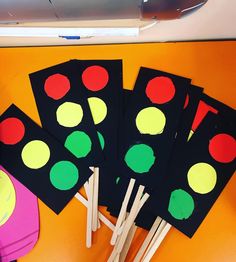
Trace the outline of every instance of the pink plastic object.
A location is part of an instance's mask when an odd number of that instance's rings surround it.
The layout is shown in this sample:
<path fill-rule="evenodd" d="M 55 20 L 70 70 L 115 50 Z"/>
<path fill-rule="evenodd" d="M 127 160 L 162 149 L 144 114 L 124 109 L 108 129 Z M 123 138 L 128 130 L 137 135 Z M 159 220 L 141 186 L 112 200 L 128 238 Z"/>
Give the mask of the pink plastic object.
<path fill-rule="evenodd" d="M 29 252 L 35 245 L 38 239 L 39 231 L 39 217 L 37 197 L 33 194 L 25 187 L 13 177 L 0 165 L 0 171 L 6 178 L 6 174 L 10 178 L 15 190 L 16 203 L 13 211 L 11 215 L 5 222 L 1 223 L 0 228 L 0 262 L 8 262 L 19 258 L 23 256 Z M 0 187 L 0 191 L 5 189 Z M 0 210 L 1 208 L 1 202 L 0 204 Z M 1 184 L 4 185 L 4 183 Z"/>

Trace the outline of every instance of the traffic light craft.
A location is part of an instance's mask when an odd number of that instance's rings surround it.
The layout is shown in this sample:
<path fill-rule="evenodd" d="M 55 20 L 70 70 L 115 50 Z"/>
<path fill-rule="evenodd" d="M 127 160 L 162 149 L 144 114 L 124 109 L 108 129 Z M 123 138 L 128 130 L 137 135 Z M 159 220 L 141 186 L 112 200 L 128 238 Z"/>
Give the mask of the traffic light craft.
<path fill-rule="evenodd" d="M 167 181 L 160 186 L 152 195 L 151 199 L 148 204 L 149 212 L 156 210 L 155 214 L 160 216 L 191 238 L 207 214 L 234 172 L 236 167 L 236 129 L 234 125 L 221 117 L 210 113 L 204 118 L 197 131 L 179 154 L 175 154 L 175 158 L 172 161 L 166 177 Z M 230 116 L 234 113 L 234 122 L 236 116 L 232 109 Z"/>
<path fill-rule="evenodd" d="M 56 140 L 36 124 L 18 108 L 13 104 L 0 116 L 0 130 L 1 152 L 0 162 L 16 179 L 24 185 L 56 213 L 60 213 L 82 185 L 86 182 L 92 173 L 89 168 L 82 163 L 67 150 Z"/>
<path fill-rule="evenodd" d="M 76 77 L 76 72 L 72 60 L 55 66 L 38 71 L 29 75 L 34 95 L 41 121 L 43 128 L 48 131 L 51 135 L 64 145 L 75 157 L 82 160 L 88 165 L 92 166 L 97 164 L 101 161 L 103 157 L 96 130 L 94 126 L 85 91 L 79 88 L 78 80 Z"/>

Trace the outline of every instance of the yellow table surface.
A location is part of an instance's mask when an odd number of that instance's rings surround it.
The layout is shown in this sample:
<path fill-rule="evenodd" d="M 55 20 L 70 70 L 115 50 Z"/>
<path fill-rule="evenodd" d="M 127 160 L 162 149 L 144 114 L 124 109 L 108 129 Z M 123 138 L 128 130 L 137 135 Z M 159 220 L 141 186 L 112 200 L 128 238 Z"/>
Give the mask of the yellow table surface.
<path fill-rule="evenodd" d="M 236 109 L 236 42 L 230 41 L 226 42 L 201 42 L 114 45 L 58 47 L 22 48 L 0 48 L 0 114 L 13 102 L 27 113 L 31 118 L 40 123 L 28 76 L 29 73 L 72 59 L 123 59 L 124 81 L 124 88 L 132 88 L 140 66 L 144 66 L 166 71 L 194 79 L 191 83 L 204 87 L 206 93 Z M 151 261 L 170 262 L 189 262 L 230 262 L 236 261 L 236 176 L 234 175 L 192 239 L 188 238 L 177 230 L 172 228 Z M 111 251 L 109 243 L 111 232 L 104 224 L 93 236 L 93 245 L 91 249 L 85 249 L 86 209 L 79 201 L 74 198 L 60 215 L 56 215 L 39 200 L 40 218 L 40 234 L 39 241 L 31 252 L 18 261 L 23 262 L 51 262 L 106 261 Z M 132 261 L 135 252 L 140 245 L 146 234 L 145 230 L 139 230 L 136 235 L 130 252 L 127 261 Z"/>

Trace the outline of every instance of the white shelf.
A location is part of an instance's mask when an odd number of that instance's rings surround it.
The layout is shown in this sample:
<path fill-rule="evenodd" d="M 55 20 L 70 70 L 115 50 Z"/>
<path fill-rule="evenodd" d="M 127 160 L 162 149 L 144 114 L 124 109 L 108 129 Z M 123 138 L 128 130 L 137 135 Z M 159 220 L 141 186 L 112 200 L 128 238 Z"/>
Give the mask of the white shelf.
<path fill-rule="evenodd" d="M 209 40 L 220 39 L 236 39 L 236 0 L 209 0 L 204 6 L 194 13 L 190 15 L 177 20 L 161 21 L 152 27 L 140 32 L 139 36 L 124 36 L 120 37 L 114 36 L 100 36 L 77 40 L 67 40 L 60 38 L 45 37 L 41 38 L 31 37 L 0 37 L 0 46 L 21 46 L 68 45 L 95 44 L 120 43 L 158 42 L 175 41 Z M 79 27 L 91 27 L 95 26 L 110 27 L 142 27 L 152 22 L 142 21 L 137 20 L 91 21 L 63 22 L 45 23 L 23 24 L 17 26 L 29 26 L 62 27 L 74 26 Z"/>

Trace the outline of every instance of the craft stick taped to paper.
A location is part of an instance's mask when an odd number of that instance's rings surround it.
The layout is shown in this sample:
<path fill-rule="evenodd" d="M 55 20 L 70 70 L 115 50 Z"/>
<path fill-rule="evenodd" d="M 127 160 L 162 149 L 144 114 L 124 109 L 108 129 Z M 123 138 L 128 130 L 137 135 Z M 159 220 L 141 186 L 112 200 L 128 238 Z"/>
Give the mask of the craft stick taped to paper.
<path fill-rule="evenodd" d="M 130 229 L 132 225 L 133 224 L 138 212 L 138 209 L 141 208 L 142 195 L 144 191 L 145 187 L 141 185 L 140 185 L 131 208 L 130 213 L 127 218 L 125 222 L 124 228 L 118 243 L 117 244 L 117 249 L 115 245 L 115 248 L 119 254 L 121 252 L 126 239 Z M 145 193 L 143 197 L 146 201 L 146 195 Z"/>
<path fill-rule="evenodd" d="M 192 120 L 192 129 L 187 141 L 185 135 L 177 136 L 171 155 L 170 163 L 175 160 L 176 156 L 179 155 L 186 146 L 191 139 L 193 134 L 196 135 L 198 131 L 205 119 L 210 113 L 216 116 L 220 116 L 224 119 L 231 125 L 236 125 L 235 118 L 235 110 L 234 110 L 221 102 L 216 100 L 213 98 L 205 94 L 201 94 L 197 109 L 195 116 L 192 115 L 193 119 Z M 151 228 L 151 226 L 155 219 L 155 215 L 153 215 L 151 210 L 148 211 L 146 207 L 144 207 L 138 217 L 136 221 L 138 225 L 143 227 L 147 229 Z M 168 177 L 166 177 L 160 185 L 161 189 L 156 189 L 156 191 L 162 190 L 164 184 L 168 183 Z M 162 201 L 159 196 L 155 201 Z M 185 112 L 187 108 L 186 107 L 183 114 L 189 113 Z M 154 208 L 158 209 L 158 205 Z M 188 118 L 187 123 L 190 119 Z M 186 157 L 187 162 L 188 157 Z M 189 122 L 187 125 L 189 126 Z M 198 142 L 201 143 L 201 141 Z"/>
<path fill-rule="evenodd" d="M 126 257 L 127 257 L 127 255 L 129 251 L 131 245 L 137 229 L 137 226 L 134 224 L 133 224 L 128 235 L 124 245 L 124 247 L 120 255 L 120 262 L 124 262 Z"/>
<path fill-rule="evenodd" d="M 135 180 L 134 179 L 130 179 L 130 180 L 125 196 L 123 201 L 122 204 L 120 211 L 114 231 L 112 235 L 111 241 L 111 245 L 114 245 L 116 242 L 118 234 L 119 229 L 121 226 L 124 220 L 126 212 L 127 212 L 127 208 L 132 192 L 135 182 Z"/>
<path fill-rule="evenodd" d="M 98 221 L 99 223 L 98 216 L 98 203 L 99 185 L 99 169 L 100 168 L 96 167 L 94 169 L 94 175 L 93 173 L 94 178 L 93 191 L 93 211 L 92 226 L 92 230 L 95 232 L 97 230 L 98 226 Z"/>
<path fill-rule="evenodd" d="M 86 167 L 56 140 L 36 124 L 26 115 L 19 109 L 15 105 L 11 105 L 0 117 L 0 131 L 1 153 L 1 157 L 0 161 L 4 167 L 8 169 L 11 174 L 44 202 L 49 207 L 58 214 L 67 204 L 92 173 L 88 167 Z"/>
<path fill-rule="evenodd" d="M 145 256 L 143 260 L 143 262 L 149 262 L 155 253 L 158 248 L 161 244 L 167 234 L 171 228 L 171 225 L 168 223 L 167 223 L 154 243 L 149 251 Z"/>
<path fill-rule="evenodd" d="M 89 248 L 92 246 L 92 229 L 93 211 L 93 192 L 94 178 L 94 174 L 89 178 L 88 185 L 88 198 L 87 215 L 87 220 L 86 237 L 86 247 Z"/>
<path fill-rule="evenodd" d="M 180 154 L 176 155 L 170 166 L 168 173 L 168 184 L 162 186 L 153 194 L 148 204 L 149 211 L 156 212 L 171 224 L 191 238 L 200 225 L 229 180 L 235 171 L 236 165 L 236 128 L 235 124 L 236 114 L 232 108 L 231 112 L 234 117 L 231 122 L 225 121 L 226 117 L 224 119 L 212 113 L 205 118 L 194 135 L 182 150 Z M 158 199 L 158 195 L 163 197 Z"/>
<path fill-rule="evenodd" d="M 143 256 L 146 250 L 150 244 L 155 234 L 155 233 L 160 225 L 160 224 L 162 221 L 162 219 L 158 216 L 152 226 L 140 248 L 138 251 L 138 252 L 135 257 L 133 262 L 139 262 Z"/>
<path fill-rule="evenodd" d="M 162 220 L 159 226 L 150 242 L 148 247 L 145 252 L 142 260 L 140 261 L 147 261 L 145 262 L 149 261 L 146 259 L 146 257 L 150 252 L 153 248 L 158 240 L 159 237 L 162 232 L 167 224 L 168 223 L 164 220 Z"/>
<path fill-rule="evenodd" d="M 19 182 L 12 176 L 0 165 L 0 201 L 1 205 L 0 212 L 0 262 L 7 262 L 15 260 L 27 254 L 35 245 L 38 239 L 39 231 L 39 218 L 37 197 L 33 194 L 24 186 Z"/>
<path fill-rule="evenodd" d="M 33 91 L 40 117 L 42 125 L 47 131 L 59 141 L 73 154 L 79 159 L 84 160 L 89 165 L 97 165 L 103 158 L 101 148 L 96 130 L 93 121 L 85 91 L 79 89 L 77 73 L 73 65 L 72 60 L 61 64 L 38 71 L 29 75 Z"/>
<path fill-rule="evenodd" d="M 98 135 L 100 143 L 102 148 L 105 161 L 99 166 L 100 170 L 99 197 L 99 204 L 103 205 L 107 203 L 111 194 L 110 189 L 114 186 L 114 182 L 116 178 L 113 174 L 114 172 L 114 167 L 116 163 L 118 150 L 118 133 L 120 116 L 122 108 L 121 105 L 121 99 L 123 83 L 122 82 L 122 60 L 72 60 L 78 80 L 78 90 L 82 90 L 85 91 Z"/>
<path fill-rule="evenodd" d="M 117 207 L 119 206 L 124 194 L 123 186 L 128 184 L 128 180 L 132 177 L 136 179 L 138 184 L 145 185 L 148 191 L 154 188 L 163 178 L 174 143 L 180 117 L 182 113 L 190 80 L 185 78 L 164 72 L 148 68 L 141 68 L 138 75 L 132 95 L 130 98 L 129 106 L 127 107 L 122 125 L 120 129 L 120 143 L 122 142 L 119 165 L 120 180 L 116 190 L 116 193 L 112 195 L 113 201 L 113 208 L 111 211 L 113 215 L 117 215 Z"/>
<path fill-rule="evenodd" d="M 147 68 L 141 68 L 136 81 L 130 104 L 126 111 L 123 127 L 121 131 L 121 137 L 123 137 L 123 149 L 121 153 L 122 168 L 121 173 L 127 176 L 136 178 L 139 183 L 151 188 L 161 179 L 161 175 L 165 170 L 170 152 L 173 145 L 178 124 L 179 119 L 183 110 L 189 79 L 184 78 L 160 71 Z"/>

